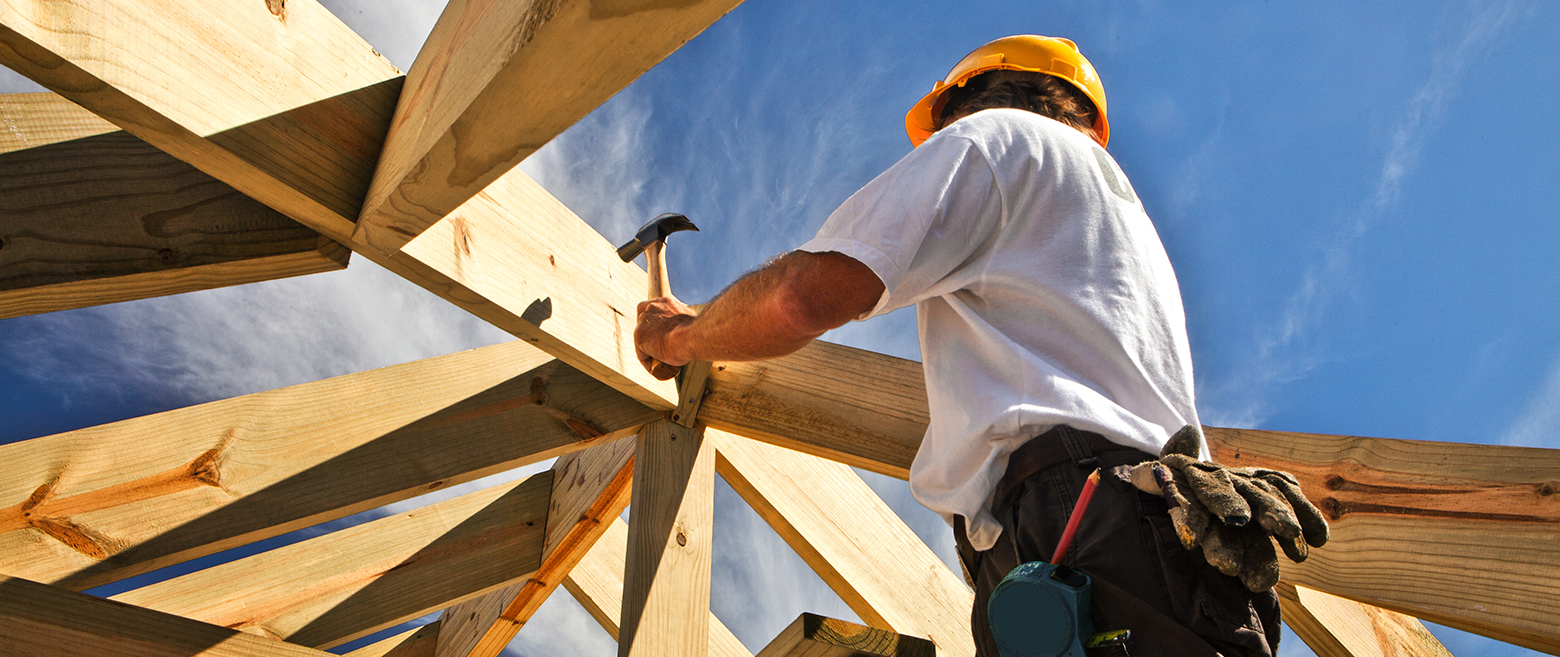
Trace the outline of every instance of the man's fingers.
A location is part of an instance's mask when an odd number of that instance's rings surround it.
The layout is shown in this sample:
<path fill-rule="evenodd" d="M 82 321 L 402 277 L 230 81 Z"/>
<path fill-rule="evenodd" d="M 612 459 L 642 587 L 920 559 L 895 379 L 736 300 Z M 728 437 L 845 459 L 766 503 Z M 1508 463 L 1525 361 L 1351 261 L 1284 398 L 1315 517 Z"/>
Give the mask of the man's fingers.
<path fill-rule="evenodd" d="M 673 366 L 651 359 L 651 366 L 649 366 L 650 373 L 658 380 L 668 380 L 677 376 L 682 371 L 680 367 Z"/>

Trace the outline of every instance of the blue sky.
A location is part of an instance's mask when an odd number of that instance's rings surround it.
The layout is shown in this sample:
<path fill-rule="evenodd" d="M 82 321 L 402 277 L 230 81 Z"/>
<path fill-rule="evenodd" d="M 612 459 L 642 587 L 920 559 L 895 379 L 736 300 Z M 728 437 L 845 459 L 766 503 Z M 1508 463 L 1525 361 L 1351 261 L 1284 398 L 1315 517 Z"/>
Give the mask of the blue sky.
<path fill-rule="evenodd" d="M 904 111 L 963 54 L 990 38 L 1023 31 L 1070 37 L 1096 65 L 1108 89 L 1114 154 L 1153 218 L 1182 282 L 1203 421 L 1213 425 L 1560 448 L 1560 221 L 1560 4 L 1541 2 L 1299 3 L 875 2 L 749 0 L 521 166 L 615 243 L 659 211 L 685 212 L 703 231 L 676 239 L 670 253 L 674 290 L 688 302 L 705 300 L 735 277 L 807 239 L 839 202 L 910 149 L 902 128 Z M 0 443 L 494 343 L 506 336 L 359 258 L 344 272 L 0 322 Z M 718 493 L 714 611 L 753 649 L 759 648 L 802 610 L 854 617 L 723 485 Z M 325 4 L 399 66 L 408 68 L 439 9 L 423 0 L 327 0 Z M 511 646 L 514 654 L 614 654 L 610 639 L 561 592 Z M 828 339 L 906 357 L 917 357 L 913 315 L 903 312 L 836 330 Z M 866 478 L 942 557 L 951 559 L 951 539 L 938 519 L 917 506 L 898 481 Z M 1434 627 L 1457 655 L 1520 655 L 1527 651 Z M 5 91 L 31 90 L 13 76 L 0 76 Z M 1285 655 L 1309 654 L 1292 639 Z"/>

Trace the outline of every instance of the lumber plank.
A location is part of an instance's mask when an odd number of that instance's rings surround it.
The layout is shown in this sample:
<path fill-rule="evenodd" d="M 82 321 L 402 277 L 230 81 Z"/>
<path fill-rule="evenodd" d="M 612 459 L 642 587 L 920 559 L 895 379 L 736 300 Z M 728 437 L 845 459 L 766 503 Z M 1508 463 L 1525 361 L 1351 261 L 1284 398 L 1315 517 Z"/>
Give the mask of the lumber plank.
<path fill-rule="evenodd" d="M 540 564 L 535 573 L 482 596 L 451 607 L 440 616 L 444 626 L 438 649 L 438 657 L 493 657 L 499 654 L 607 529 L 609 525 L 629 504 L 636 440 L 623 439 L 559 457 L 552 470 L 554 476 Z"/>
<path fill-rule="evenodd" d="M 515 168 L 406 246 L 391 261 L 409 270 L 433 292 L 651 407 L 665 410 L 675 408 L 679 399 L 675 382 L 655 380 L 637 361 L 632 338 L 638 303 L 646 298 L 647 274 L 636 265 L 622 262 L 609 242 L 523 172 Z M 447 281 L 442 287 L 433 281 Z"/>
<path fill-rule="evenodd" d="M 618 650 L 619 657 L 703 657 L 708 654 L 708 637 L 713 509 L 714 448 L 704 440 L 702 428 L 686 428 L 665 419 L 645 426 L 637 441 Z"/>
<path fill-rule="evenodd" d="M 423 626 L 406 631 L 345 654 L 347 657 L 434 657 L 441 626 L 440 622 L 436 620 Z"/>
<path fill-rule="evenodd" d="M 632 400 L 516 341 L 455 354 L 216 402 L 0 446 L 0 572 L 79 590 L 87 588 L 588 447 L 634 430 L 657 415 Z"/>
<path fill-rule="evenodd" d="M 619 635 L 628 527 L 621 519 L 614 518 L 603 535 L 575 566 L 564 580 L 563 585 L 616 641 Z M 709 656 L 714 657 L 753 657 L 751 653 L 712 612 L 709 618 Z"/>
<path fill-rule="evenodd" d="M 1295 472 L 1312 498 L 1333 518 L 1333 540 L 1300 566 L 1283 559 L 1285 581 L 1534 649 L 1560 652 L 1560 598 L 1551 582 L 1560 581 L 1560 544 L 1554 540 L 1560 523 L 1560 450 L 1206 428 L 1215 459 L 1232 465 L 1269 467 Z M 717 363 L 700 417 L 712 427 L 886 474 L 904 477 L 925 429 L 925 398 L 918 363 L 816 342 L 790 357 L 757 363 Z"/>
<path fill-rule="evenodd" d="M 897 634 L 893 632 L 808 613 L 804 613 L 758 653 L 758 657 L 933 657 L 936 653 L 932 642 L 916 637 Z"/>
<path fill-rule="evenodd" d="M 377 160 L 403 80 L 400 72 L 315 0 L 260 2 L 256 0 L 216 0 L 198 3 L 169 3 L 146 0 L 29 0 L 0 4 L 0 63 L 85 107 L 132 134 L 259 201 L 342 243 L 348 242 Z"/>
<path fill-rule="evenodd" d="M 741 0 L 683 0 L 672 3 L 655 0 L 557 0 L 538 2 L 494 2 L 486 0 L 450 0 L 410 70 L 357 229 L 357 239 L 387 254 L 399 249 L 627 85 L 738 4 Z"/>
<path fill-rule="evenodd" d="M 936 556 L 853 471 L 844 465 L 711 429 L 706 433 L 717 449 L 717 472 L 818 574 L 867 625 L 932 640 L 941 655 L 973 656 L 975 649 L 968 619 L 974 596 L 958 575 L 949 570 Z"/>
<path fill-rule="evenodd" d="M 929 414 L 921 363 L 817 340 L 792 355 L 767 361 L 715 363 L 698 417 L 711 427 L 901 479 L 908 478 L 909 468 L 925 432 Z"/>
<path fill-rule="evenodd" d="M 1287 583 L 1281 583 L 1276 589 L 1280 597 L 1283 619 L 1319 657 L 1451 657 L 1451 653 L 1416 619 L 1405 615 Z"/>
<path fill-rule="evenodd" d="M 1208 428 L 1205 432 L 1215 459 L 1229 465 L 1270 467 L 1294 473 L 1313 502 L 1328 515 L 1332 540 L 1301 565 L 1281 560 L 1283 581 L 1545 652 L 1560 652 L 1560 540 L 1560 476 L 1560 450 L 1247 430 Z"/>
<path fill-rule="evenodd" d="M 86 595 L 15 577 L 0 575 L 0 642 L 9 657 L 73 657 L 81 655 L 114 655 L 124 657 L 328 657 L 329 653 L 168 614 Z"/>
<path fill-rule="evenodd" d="M 106 122 L 55 93 L 0 94 L 0 213 L 7 219 L 0 227 L 0 319 L 342 269 L 351 251 Z"/>
<path fill-rule="evenodd" d="M 412 619 L 518 579 L 529 577 L 540 566 L 544 527 L 553 480 L 551 471 L 365 523 L 122 593 L 111 599 L 323 650 Z"/>

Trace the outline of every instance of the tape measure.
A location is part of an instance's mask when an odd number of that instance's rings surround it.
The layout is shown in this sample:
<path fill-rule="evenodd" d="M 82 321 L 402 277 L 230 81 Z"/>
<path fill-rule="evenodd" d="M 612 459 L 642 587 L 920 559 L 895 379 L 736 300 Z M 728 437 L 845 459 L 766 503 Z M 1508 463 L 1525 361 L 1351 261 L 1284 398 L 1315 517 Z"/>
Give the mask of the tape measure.
<path fill-rule="evenodd" d="M 1083 640 L 1093 635 L 1093 624 L 1090 612 L 1090 577 L 1063 565 L 1035 561 L 1022 564 L 1009 573 L 994 589 L 988 600 L 988 621 L 1002 657 L 1084 657 Z"/>

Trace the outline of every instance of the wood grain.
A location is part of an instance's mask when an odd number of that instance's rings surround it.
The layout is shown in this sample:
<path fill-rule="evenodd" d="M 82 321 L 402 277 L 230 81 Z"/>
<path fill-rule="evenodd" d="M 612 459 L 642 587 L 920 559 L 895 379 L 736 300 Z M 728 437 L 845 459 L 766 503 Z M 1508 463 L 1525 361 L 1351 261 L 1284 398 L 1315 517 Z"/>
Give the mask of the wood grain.
<path fill-rule="evenodd" d="M 968 619 L 974 595 L 848 466 L 710 429 L 706 437 L 717 446 L 717 471 L 839 596 L 867 625 L 932 640 L 941 655 L 974 656 L 975 648 Z"/>
<path fill-rule="evenodd" d="M 936 653 L 931 642 L 921 638 L 896 634 L 890 631 L 869 627 L 808 613 L 804 613 L 758 653 L 758 657 L 933 657 Z"/>
<path fill-rule="evenodd" d="M 436 620 L 423 626 L 406 631 L 353 651 L 346 653 L 346 657 L 434 657 L 441 626 L 440 622 Z"/>
<path fill-rule="evenodd" d="M 168 3 L 151 0 L 31 0 L 0 4 L 0 63 L 63 95 L 141 139 L 271 207 L 342 243 L 348 242 L 399 95 L 402 75 L 372 48 L 314 0 L 269 3 L 256 0 L 216 0 L 198 3 Z"/>
<path fill-rule="evenodd" d="M 712 427 L 904 480 L 925 432 L 929 416 L 921 363 L 817 340 L 796 353 L 774 360 L 740 363 L 716 362 L 698 418 Z"/>
<path fill-rule="evenodd" d="M 329 653 L 151 610 L 86 595 L 14 577 L 0 576 L 0 643 L 8 657 L 77 657 L 83 655 L 114 655 L 118 657 L 329 657 Z"/>
<path fill-rule="evenodd" d="M 552 469 L 554 476 L 539 567 L 528 577 L 447 609 L 441 616 L 444 628 L 438 647 L 438 657 L 495 657 L 504 649 L 606 530 L 611 520 L 619 516 L 629 503 L 636 440 L 622 439 L 559 457 Z"/>
<path fill-rule="evenodd" d="M 0 226 L 0 319 L 342 269 L 351 251 L 112 125 L 54 93 L 0 95 L 0 214 L 6 218 Z"/>
<path fill-rule="evenodd" d="M 1445 647 L 1416 619 L 1402 614 L 1282 582 L 1276 589 L 1280 597 L 1283 619 L 1319 657 L 1452 657 Z"/>
<path fill-rule="evenodd" d="M 562 584 L 616 641 L 619 635 L 628 527 L 621 519 L 613 519 L 607 526 L 606 532 L 570 571 Z M 709 656 L 714 657 L 753 657 L 751 653 L 712 612 L 709 617 Z"/>
<path fill-rule="evenodd" d="M 423 281 L 448 280 L 448 286 L 428 289 L 649 406 L 665 410 L 677 407 L 676 383 L 653 379 L 638 362 L 632 340 L 637 304 L 644 299 L 647 282 L 645 271 L 616 257 L 614 246 L 517 168 L 404 247 L 394 259 Z"/>
<path fill-rule="evenodd" d="M 1206 432 L 1215 460 L 1231 465 L 1272 467 L 1296 474 L 1309 498 L 1330 517 L 1332 540 L 1299 565 L 1281 559 L 1283 581 L 1542 651 L 1560 651 L 1560 503 L 1560 450 L 1261 431 L 1208 428 Z"/>
<path fill-rule="evenodd" d="M 0 571 L 80 590 L 580 449 L 657 417 L 643 406 L 520 343 L 513 342 L 426 360 L 162 413 L 0 447 Z"/>
<path fill-rule="evenodd" d="M 393 252 L 461 205 L 737 5 L 740 0 L 539 0 L 524 2 L 494 2 L 490 0 L 450 0 L 409 72 L 359 224 L 356 238 L 385 253 Z"/>
<path fill-rule="evenodd" d="M 323 650 L 418 617 L 518 579 L 528 578 L 539 566 L 553 474 L 545 473 L 372 521 L 122 593 L 111 599 Z"/>
<path fill-rule="evenodd" d="M 690 429 L 664 420 L 647 425 L 640 435 L 636 451 L 618 655 L 622 657 L 703 657 L 708 654 L 708 637 L 713 509 L 714 448 L 705 441 L 701 428 Z"/>

